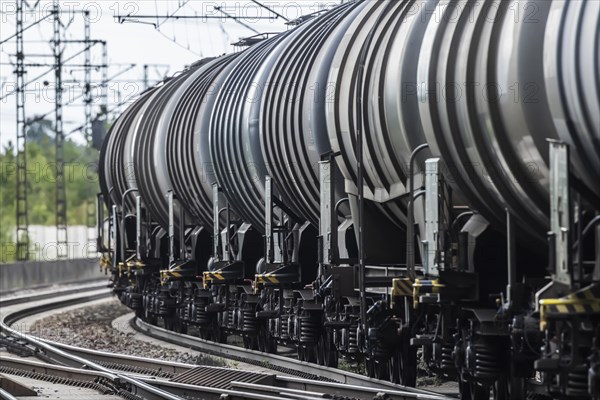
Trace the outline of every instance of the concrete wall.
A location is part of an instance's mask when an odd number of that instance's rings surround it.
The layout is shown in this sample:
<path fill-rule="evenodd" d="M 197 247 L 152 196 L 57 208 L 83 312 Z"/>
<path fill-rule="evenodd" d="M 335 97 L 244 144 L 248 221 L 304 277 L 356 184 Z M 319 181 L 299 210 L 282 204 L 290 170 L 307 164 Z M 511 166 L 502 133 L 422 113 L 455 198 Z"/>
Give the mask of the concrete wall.
<path fill-rule="evenodd" d="M 84 226 L 67 226 L 67 240 L 66 244 L 61 244 L 60 252 L 68 259 L 77 259 L 93 257 L 97 257 L 96 246 L 96 227 L 92 228 Z M 44 261 L 52 261 L 57 260 L 58 247 L 57 242 L 57 232 L 55 226 L 49 226 L 29 225 L 28 229 L 29 243 L 29 260 Z M 16 255 L 16 243 L 5 244 L 5 251 Z M 13 242 L 17 241 L 16 240 L 13 232 Z M 2 262 L 7 260 L 0 260 Z"/>
<path fill-rule="evenodd" d="M 88 258 L 86 259 L 66 260 L 43 262 L 39 261 L 23 262 L 11 264 L 0 264 L 0 292 L 11 291 L 39 286 L 84 281 L 96 278 L 101 279 L 107 277 L 100 271 L 99 260 L 95 258 Z"/>

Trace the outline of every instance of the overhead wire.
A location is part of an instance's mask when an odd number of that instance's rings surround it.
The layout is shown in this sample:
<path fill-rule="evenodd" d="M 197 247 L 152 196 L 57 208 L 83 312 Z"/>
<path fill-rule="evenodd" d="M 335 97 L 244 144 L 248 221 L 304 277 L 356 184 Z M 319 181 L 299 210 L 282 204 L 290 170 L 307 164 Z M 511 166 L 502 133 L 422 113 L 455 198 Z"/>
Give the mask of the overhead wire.
<path fill-rule="evenodd" d="M 108 83 L 117 77 L 133 69 L 137 65 L 133 64 L 127 68 L 117 73 L 111 77 L 106 80 L 101 82 L 100 85 Z M 43 114 L 39 115 L 32 119 L 27 121 L 26 126 L 31 124 L 42 120 L 53 113 L 54 113 L 54 109 Z M 73 98 L 68 102 L 64 105 L 71 105 L 77 100 L 83 97 L 83 93 Z M 130 101 L 130 98 L 128 96 L 127 101 Z"/>
<path fill-rule="evenodd" d="M 20 33 L 22 33 L 33 27 L 37 25 L 46 19 L 50 14 L 48 14 L 40 19 L 24 28 L 18 33 L 16 33 L 7 38 L 0 41 L 0 45 L 2 45 L 9 41 L 15 37 Z"/>
<path fill-rule="evenodd" d="M 277 12 L 273 9 L 265 5 L 260 2 L 255 0 L 250 0 L 254 3 L 267 10 L 275 15 L 279 18 L 282 18 L 287 22 L 291 21 L 288 18 L 281 14 Z"/>
<path fill-rule="evenodd" d="M 54 67 L 53 65 L 50 69 L 32 79 L 25 83 L 25 87 L 35 82 L 44 76 L 54 71 Z M 64 60 L 63 59 L 63 64 L 65 64 L 72 60 L 84 52 L 92 46 L 94 45 L 92 44 L 91 44 L 81 51 L 68 58 Z M 16 90 L 14 90 L 10 92 L 1 97 L 0 100 L 1 101 L 5 99 L 15 93 L 16 93 Z"/>

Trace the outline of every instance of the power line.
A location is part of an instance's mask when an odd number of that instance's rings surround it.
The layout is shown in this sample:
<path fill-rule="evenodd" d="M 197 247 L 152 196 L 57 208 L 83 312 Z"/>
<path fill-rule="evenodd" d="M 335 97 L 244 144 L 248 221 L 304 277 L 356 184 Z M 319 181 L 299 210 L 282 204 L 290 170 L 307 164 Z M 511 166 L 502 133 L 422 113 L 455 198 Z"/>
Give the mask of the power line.
<path fill-rule="evenodd" d="M 30 80 L 24 84 L 25 87 L 35 82 L 44 76 L 54 71 L 55 69 L 55 65 L 50 68 L 50 69 Z M 86 49 L 83 49 L 83 50 L 64 60 L 63 61 L 65 64 L 70 61 L 71 61 L 83 53 Z M 1 97 L 0 100 L 1 101 L 5 99 L 16 92 L 16 90 L 14 90 L 10 92 Z"/>
<path fill-rule="evenodd" d="M 137 18 L 149 18 L 156 19 L 156 23 L 150 23 L 157 29 L 165 22 L 169 19 L 173 18 L 176 19 L 185 18 L 188 16 L 176 16 L 174 15 L 190 1 L 188 0 L 184 0 L 172 13 L 165 16 L 159 16 L 157 12 L 156 15 L 144 16 L 134 16 Z M 119 23 L 128 22 L 138 22 L 134 20 L 127 21 L 131 15 L 130 13 L 125 17 L 117 14 L 114 18 L 118 18 Z M 155 0 L 155 10 L 157 11 L 157 4 Z M 162 22 L 159 22 L 159 18 L 164 18 Z"/>
<path fill-rule="evenodd" d="M 241 19 L 237 17 L 231 15 L 225 11 L 220 7 L 215 6 L 214 8 L 225 16 L 225 17 L 233 19 L 235 22 L 257 34 L 261 33 L 247 24 L 241 21 Z M 263 19 L 266 17 L 262 17 Z"/>
<path fill-rule="evenodd" d="M 23 33 L 27 30 L 34 26 L 35 26 L 43 21 L 48 18 L 51 14 L 48 14 L 39 20 L 24 28 L 21 27 L 19 31 L 19 27 L 16 33 L 5 39 L 1 41 L 0 40 L 0 45 L 6 44 L 5 43 Z"/>
<path fill-rule="evenodd" d="M 255 0 L 251 0 L 252 2 L 265 9 L 277 16 L 278 18 L 282 18 L 283 19 L 287 22 L 289 22 L 289 19 L 281 14 L 277 12 L 273 9 L 265 5 L 260 2 Z"/>
<path fill-rule="evenodd" d="M 105 79 L 100 82 L 100 86 L 104 86 L 109 82 L 114 82 L 113 78 L 115 78 L 129 71 L 137 65 L 132 63 L 130 67 L 114 75 L 111 78 Z M 26 122 L 26 125 L 30 125 L 34 123 L 38 122 L 44 119 L 54 112 L 54 109 L 43 114 L 39 115 L 32 119 Z M 73 98 L 67 103 L 64 105 L 71 105 L 77 100 L 83 97 L 83 94 L 79 94 L 79 95 Z"/>

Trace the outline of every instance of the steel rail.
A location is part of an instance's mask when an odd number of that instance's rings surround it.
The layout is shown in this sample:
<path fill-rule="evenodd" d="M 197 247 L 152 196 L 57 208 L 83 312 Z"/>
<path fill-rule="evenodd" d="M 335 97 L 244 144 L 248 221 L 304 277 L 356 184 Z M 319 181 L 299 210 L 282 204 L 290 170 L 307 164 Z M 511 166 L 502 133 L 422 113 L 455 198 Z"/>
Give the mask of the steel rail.
<path fill-rule="evenodd" d="M 95 280 L 88 283 L 82 283 L 72 287 L 70 286 L 76 284 L 74 283 L 69 286 L 63 289 L 51 290 L 44 291 L 38 294 L 29 294 L 18 296 L 0 297 L 0 307 L 4 307 L 27 302 L 32 302 L 56 297 L 60 295 L 66 295 L 78 293 L 85 291 L 104 288 L 108 286 L 106 280 Z M 44 287 L 39 289 L 49 289 L 49 287 Z"/>
<path fill-rule="evenodd" d="M 185 372 L 197 366 L 177 362 L 156 360 L 141 357 L 97 351 L 32 337 L 7 326 L 29 316 L 45 311 L 96 300 L 110 295 L 110 291 L 98 290 L 98 284 L 85 287 L 65 290 L 58 293 L 63 299 L 18 309 L 5 314 L 0 322 L 0 330 L 15 335 L 44 352 L 48 357 L 63 366 L 42 363 L 35 361 L 0 357 L 0 366 L 14 366 L 20 363 L 22 369 L 28 364 L 39 371 L 41 367 L 55 374 L 64 373 L 81 380 L 90 375 L 104 378 L 145 398 L 156 399 L 188 397 L 199 394 L 208 399 L 219 399 L 221 394 L 227 394 L 229 399 L 268 399 L 272 400 L 285 399 L 298 395 L 300 391 L 304 393 L 304 399 L 314 399 L 338 396 L 368 399 L 384 393 L 390 400 L 416 399 L 421 400 L 441 400 L 450 398 L 436 393 L 402 386 L 356 374 L 312 364 L 281 356 L 263 353 L 225 344 L 218 344 L 190 336 L 175 333 L 146 323 L 138 319 L 132 320 L 134 328 L 152 337 L 222 357 L 246 360 L 263 365 L 266 369 L 278 367 L 328 379 L 335 382 L 320 381 L 286 376 L 276 376 L 276 385 L 270 386 L 232 381 L 231 385 L 234 391 L 172 382 L 166 380 L 129 373 L 120 373 L 111 367 L 101 365 L 105 363 L 136 367 L 175 374 Z M 11 304 L 39 301 L 52 298 L 57 292 L 9 299 Z M 83 367 L 94 371 L 82 370 Z"/>
<path fill-rule="evenodd" d="M 149 336 L 196 350 L 226 358 L 257 363 L 266 368 L 277 367 L 301 372 L 334 381 L 335 382 L 324 382 L 320 387 L 330 384 L 334 386 L 340 385 L 353 385 L 365 388 L 376 388 L 377 392 L 388 392 L 402 395 L 404 399 L 449 399 L 449 397 L 425 390 L 415 388 L 411 388 L 372 378 L 358 374 L 344 371 L 334 368 L 326 367 L 282 356 L 246 349 L 232 345 L 216 343 L 195 337 L 174 332 L 147 323 L 136 317 L 132 324 L 135 329 Z M 317 387 L 319 382 L 313 381 Z"/>
<path fill-rule="evenodd" d="M 22 318 L 52 309 L 60 308 L 80 303 L 107 297 L 113 294 L 108 290 L 96 290 L 88 293 L 83 288 L 84 294 L 78 297 L 77 293 L 63 296 L 61 300 L 47 302 L 31 307 L 25 307 L 4 313 L 0 321 L 0 331 L 6 335 L 18 338 L 38 349 L 51 359 L 61 365 L 81 369 L 86 368 L 102 374 L 119 387 L 126 387 L 128 391 L 149 400 L 179 400 L 183 398 L 157 388 L 145 382 L 123 374 L 115 373 L 111 370 L 87 359 L 71 354 L 54 346 L 54 342 L 36 338 L 10 326 Z"/>
<path fill-rule="evenodd" d="M 0 332 L 17 337 L 43 352 L 49 359 L 61 365 L 50 364 L 31 359 L 20 359 L 9 357 L 0 357 L 0 367 L 15 369 L 91 383 L 100 378 L 113 383 L 116 387 L 146 399 L 167 399 L 200 398 L 208 400 L 221 400 L 225 394 L 228 400 L 289 400 L 289 397 L 258 394 L 253 391 L 249 392 L 179 383 L 140 374 L 122 373 L 97 363 L 113 363 L 178 374 L 197 367 L 193 365 L 104 352 L 67 345 L 25 334 L 9 326 L 22 319 L 46 311 L 89 302 L 109 296 L 112 292 L 105 290 L 98 290 L 98 284 L 85 287 L 65 290 L 58 293 L 54 292 L 8 299 L 3 303 L 12 305 L 29 303 L 48 299 L 59 296 L 64 297 L 51 302 L 10 310 L 0 319 Z"/>
<path fill-rule="evenodd" d="M 55 343 L 56 347 L 72 354 L 101 363 L 111 363 L 154 370 L 158 372 L 164 372 L 173 374 L 177 374 L 185 372 L 197 366 L 194 365 L 171 361 L 151 359 L 137 356 L 114 353 L 108 353 L 96 350 L 78 347 L 61 343 Z"/>

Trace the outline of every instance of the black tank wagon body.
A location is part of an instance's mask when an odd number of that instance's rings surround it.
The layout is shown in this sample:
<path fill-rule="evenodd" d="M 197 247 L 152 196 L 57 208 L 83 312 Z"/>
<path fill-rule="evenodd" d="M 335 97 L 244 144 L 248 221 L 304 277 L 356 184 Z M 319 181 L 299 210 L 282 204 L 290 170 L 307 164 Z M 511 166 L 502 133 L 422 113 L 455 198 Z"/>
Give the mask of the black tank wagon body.
<path fill-rule="evenodd" d="M 521 398 L 533 393 L 563 399 L 599 399 L 600 382 L 600 1 L 478 1 L 405 0 L 401 1 L 352 1 L 305 19 L 284 33 L 266 37 L 238 53 L 202 60 L 142 94 L 114 123 L 100 155 L 101 198 L 110 215 L 100 222 L 110 227 L 111 240 L 99 240 L 116 294 L 143 319 L 220 342 L 229 334 L 241 334 L 247 347 L 273 353 L 278 345 L 295 346 L 301 359 L 336 366 L 339 357 L 366 363 L 368 374 L 408 385 L 415 385 L 417 350 L 432 372 L 459 380 L 464 399 Z"/>

